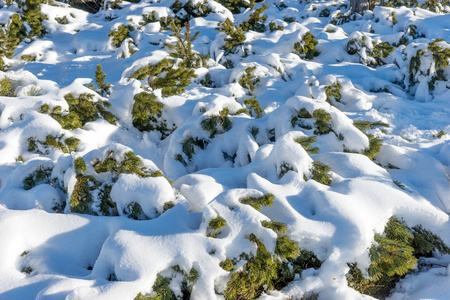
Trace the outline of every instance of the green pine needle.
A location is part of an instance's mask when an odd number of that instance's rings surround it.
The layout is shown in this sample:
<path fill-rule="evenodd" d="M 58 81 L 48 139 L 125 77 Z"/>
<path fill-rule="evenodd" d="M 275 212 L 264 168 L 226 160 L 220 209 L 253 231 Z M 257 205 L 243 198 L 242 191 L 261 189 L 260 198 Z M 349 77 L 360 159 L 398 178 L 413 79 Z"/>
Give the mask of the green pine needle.
<path fill-rule="evenodd" d="M 275 198 L 276 197 L 272 194 L 266 194 L 260 197 L 246 197 L 240 200 L 241 204 L 246 204 L 251 206 L 255 209 L 259 211 L 262 207 L 267 206 L 271 207 Z"/>

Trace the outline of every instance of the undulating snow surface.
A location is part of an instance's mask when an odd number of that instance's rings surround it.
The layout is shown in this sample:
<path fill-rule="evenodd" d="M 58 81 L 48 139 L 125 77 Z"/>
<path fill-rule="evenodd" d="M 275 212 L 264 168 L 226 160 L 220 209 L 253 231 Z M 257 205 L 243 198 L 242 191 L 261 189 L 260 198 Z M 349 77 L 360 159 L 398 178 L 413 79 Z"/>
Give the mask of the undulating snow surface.
<path fill-rule="evenodd" d="M 420 224 L 450 244 L 450 134 L 437 137 L 439 131 L 450 132 L 450 81 L 437 80 L 434 89 L 429 89 L 434 63 L 431 53 L 426 54 L 427 44 L 438 38 L 450 43 L 450 16 L 421 9 L 379 7 L 347 23 L 332 25 L 330 21 L 347 1 L 300 3 L 293 1 L 266 0 L 266 32 L 247 31 L 245 43 L 226 56 L 223 49 L 225 34 L 216 30 L 218 23 L 229 18 L 238 25 L 248 19 L 251 9 L 235 15 L 216 1 L 206 0 L 212 11 L 209 15 L 190 20 L 191 32 L 200 31 L 192 49 L 210 57 L 206 66 L 195 70 L 198 77 L 180 95 L 163 97 L 160 90 L 153 91 L 164 105 L 161 117 L 173 131 L 166 138 L 158 131 L 142 132 L 134 128 L 132 118 L 133 96 L 145 89 L 148 82 L 129 78 L 138 68 L 161 61 L 171 51 L 163 44 L 176 42 L 170 30 L 161 30 L 158 22 L 139 25 L 145 15 L 155 11 L 158 18 L 171 15 L 172 0 L 142 1 L 138 3 L 121 2 L 122 9 L 103 9 L 93 15 L 62 3 L 42 4 L 41 9 L 48 19 L 43 23 L 48 32 L 43 38 L 20 42 L 12 59 L 4 59 L 10 67 L 0 78 L 12 79 L 16 97 L 0 97 L 0 299 L 133 299 L 137 294 L 150 292 L 158 274 L 167 274 L 175 264 L 187 271 L 194 267 L 201 275 L 192 290 L 192 299 L 219 299 L 231 274 L 218 266 L 221 261 L 255 251 L 256 247 L 248 238 L 253 232 L 273 253 L 277 233 L 261 226 L 263 220 L 279 221 L 288 224 L 288 234 L 301 248 L 314 252 L 323 263 L 319 270 L 309 269 L 282 290 L 264 293 L 260 299 L 300 298 L 314 291 L 322 299 L 369 299 L 347 286 L 348 263 L 357 262 L 362 271 L 370 265 L 369 252 L 375 234 L 382 233 L 388 219 L 394 215 L 410 227 Z M 448 299 L 450 292 L 450 257 L 434 253 L 432 267 L 417 268 L 398 283 L 389 299 Z M 64 97 L 68 93 L 78 96 L 83 93 L 95 94 L 93 101 L 108 101 L 117 120 L 115 126 L 101 118 L 75 130 L 66 130 L 54 119 L 40 110 L 41 105 L 69 107 Z M 94 194 L 90 209 L 92 215 L 71 213 L 70 199 L 77 181 L 74 159 L 82 157 L 87 164 L 87 172 L 103 185 L 111 183 L 110 197 L 116 204 L 115 216 L 104 216 L 100 209 L 100 195 Z M 140 156 L 143 167 L 152 172 L 159 170 L 167 177 L 140 177 L 134 174 L 97 173 L 90 163 L 112 154 L 120 162 L 129 150 Z M 310 154 L 294 139 L 315 134 L 314 119 L 308 119 L 309 127 L 291 120 L 302 107 L 311 113 L 320 108 L 330 114 L 332 131 L 318 136 L 312 146 L 320 148 L 320 154 Z M 361 153 L 369 147 L 369 137 L 353 125 L 354 119 L 388 123 L 391 127 L 370 129 L 365 132 L 382 139 L 384 145 L 373 161 Z M 48 135 L 78 138 L 81 142 L 71 154 L 40 144 L 30 152 L 29 139 L 44 142 Z M 208 116 L 219 115 L 226 107 L 230 113 L 232 129 L 220 131 L 213 137 L 200 125 Z M 404 34 L 409 40 L 409 45 L 400 45 L 375 68 L 370 52 L 371 45 L 381 41 L 396 45 Z M 320 54 L 311 60 L 303 59 L 294 51 L 294 44 L 301 41 L 308 31 L 316 37 Z M 97 64 L 102 66 L 112 87 L 110 95 L 101 95 L 86 87 L 93 79 Z M 328 186 L 310 179 L 313 160 L 331 166 L 332 183 Z M 240 202 L 243 197 L 275 195 L 274 205 L 258 211 Z M 128 39 L 116 48 L 107 33 L 123 24 L 135 26 Z M 255 96 L 264 112 L 261 118 L 236 111 L 247 107 L 243 100 Z M 216 238 L 208 237 L 210 221 L 219 215 L 228 222 Z M 253 91 L 239 84 L 248 67 L 256 67 L 252 75 L 259 78 Z M 33 188 L 24 189 L 24 180 L 31 174 L 43 170 L 49 174 Z M 410 75 L 409 63 L 419 49 L 425 49 L 420 72 Z M 341 84 L 341 100 L 326 101 L 326 86 Z M 189 158 L 182 144 L 190 137 L 205 141 L 207 145 L 195 146 Z M 5 20 L 20 8 L 1 2 L 0 19 Z M 351 39 L 366 42 L 351 56 L 345 49 Z M 130 218 L 133 202 L 143 208 L 137 220 Z M 284 26 L 284 31 L 269 31 L 269 22 Z M 34 63 L 19 59 L 28 53 L 36 56 Z M 200 83 L 207 73 L 213 84 L 205 86 Z M 54 18 L 68 18 L 68 24 L 59 24 Z M 414 25 L 417 37 L 409 36 L 410 25 Z M 170 202 L 176 206 L 165 211 L 164 205 Z M 33 270 L 29 275 L 21 271 L 28 266 Z M 320 13 L 325 8 L 330 11 L 327 17 Z M 444 75 L 450 76 L 450 68 L 444 68 Z M 224 67 L 226 59 L 234 68 Z"/>

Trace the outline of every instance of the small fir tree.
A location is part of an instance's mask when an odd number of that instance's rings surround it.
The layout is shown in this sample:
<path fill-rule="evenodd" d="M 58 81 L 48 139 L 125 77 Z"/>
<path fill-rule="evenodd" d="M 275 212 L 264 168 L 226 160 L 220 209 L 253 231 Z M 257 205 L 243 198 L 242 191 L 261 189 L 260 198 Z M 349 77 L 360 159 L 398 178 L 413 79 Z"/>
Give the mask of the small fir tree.
<path fill-rule="evenodd" d="M 181 25 L 176 25 L 173 21 L 169 26 L 177 40 L 175 44 L 165 44 L 165 46 L 171 50 L 171 56 L 175 58 L 181 58 L 182 60 L 183 67 L 190 68 L 198 68 L 206 65 L 207 56 L 203 56 L 196 52 L 192 50 L 192 43 L 197 37 L 200 32 L 198 30 L 192 37 L 191 35 L 190 26 L 188 22 L 185 23 L 184 37 L 181 33 Z"/>
<path fill-rule="evenodd" d="M 221 134 L 225 132 L 230 130 L 232 127 L 232 121 L 230 117 L 228 116 L 229 112 L 229 110 L 228 109 L 224 109 L 218 113 L 220 114 L 206 117 L 203 121 L 202 119 L 201 125 L 202 129 L 210 133 L 210 138 L 214 138 L 216 134 Z"/>
<path fill-rule="evenodd" d="M 260 9 L 255 9 L 253 13 L 252 13 L 247 21 L 243 22 L 240 26 L 244 32 L 250 30 L 258 32 L 264 32 L 265 30 L 265 26 L 264 22 L 267 18 L 268 17 L 264 15 L 260 16 L 268 7 L 265 3 L 264 5 L 259 8 Z"/>
<path fill-rule="evenodd" d="M 258 119 L 262 117 L 264 113 L 264 111 L 260 106 L 258 101 L 255 96 L 244 100 L 244 105 L 246 105 L 247 106 L 250 113 L 254 118 Z"/>
<path fill-rule="evenodd" d="M 128 25 L 129 26 L 121 24 L 117 29 L 118 30 L 110 30 L 108 37 L 112 37 L 112 43 L 114 47 L 119 48 L 122 44 L 124 40 L 131 37 L 130 34 L 134 29 L 132 26 Z"/>
<path fill-rule="evenodd" d="M 253 91 L 255 90 L 255 86 L 260 80 L 257 76 L 256 79 L 252 73 L 253 72 L 256 70 L 256 66 L 251 66 L 253 67 L 247 67 L 244 74 L 239 81 L 239 83 L 242 87 L 251 90 L 249 91 Z"/>
<path fill-rule="evenodd" d="M 313 116 L 316 120 L 315 124 L 316 128 L 315 132 L 313 133 L 319 135 L 326 134 L 333 131 L 331 125 L 331 120 L 332 118 L 330 114 L 323 109 L 317 109 L 313 112 Z"/>
<path fill-rule="evenodd" d="M 193 156 L 196 152 L 196 148 L 199 148 L 203 150 L 207 147 L 208 143 L 209 142 L 203 139 L 199 139 L 198 137 L 194 138 L 192 136 L 188 135 L 183 140 L 181 144 L 183 153 L 184 153 L 189 161 L 192 160 Z M 186 166 L 187 165 L 181 155 L 177 155 L 175 159 L 181 162 Z"/>
<path fill-rule="evenodd" d="M 315 47 L 319 44 L 316 40 L 314 35 L 313 35 L 309 32 L 308 32 L 302 37 L 302 41 L 295 43 L 294 46 L 295 53 L 299 55 L 302 59 L 308 59 L 308 60 L 312 59 L 320 54 Z"/>
<path fill-rule="evenodd" d="M 92 212 L 91 208 L 91 204 L 93 201 L 92 193 L 100 184 L 93 178 L 95 177 L 90 176 L 76 175 L 77 181 L 72 192 L 71 196 L 69 200 L 70 210 L 72 213 L 91 214 Z"/>
<path fill-rule="evenodd" d="M 274 22 L 270 22 L 269 24 L 269 28 L 270 32 L 278 31 L 282 31 L 284 30 L 284 26 L 280 25 L 278 25 Z"/>
<path fill-rule="evenodd" d="M 96 71 L 95 74 L 95 81 L 97 85 L 100 95 L 106 95 L 110 93 L 111 84 L 107 83 L 105 83 L 106 74 L 103 72 L 102 67 L 101 65 L 97 65 Z"/>
<path fill-rule="evenodd" d="M 260 296 L 265 291 L 274 289 L 274 282 L 277 278 L 279 266 L 275 257 L 270 254 L 262 242 L 257 239 L 255 235 L 251 234 L 249 238 L 252 242 L 256 243 L 257 247 L 256 255 L 247 256 L 247 261 L 244 266 L 242 271 L 233 272 L 224 292 L 225 299 L 254 299 Z"/>
<path fill-rule="evenodd" d="M 27 35 L 27 30 L 21 18 L 20 14 L 14 14 L 9 18 L 9 23 L 7 28 L 0 28 L 0 70 L 6 70 L 7 66 L 4 61 L 4 57 L 8 58 L 12 57 L 15 51 L 16 47 Z"/>
<path fill-rule="evenodd" d="M 147 79 L 149 87 L 153 89 L 162 89 L 162 97 L 167 97 L 185 92 L 185 88 L 191 83 L 192 79 L 197 77 L 194 69 L 188 68 L 183 63 L 177 64 L 177 60 L 166 58 L 155 64 L 151 64 L 147 66 L 140 68 L 133 73 L 129 78 L 135 78 L 141 80 Z"/>
<path fill-rule="evenodd" d="M 74 167 L 75 170 L 78 175 L 82 175 L 87 171 L 87 167 L 85 162 L 84 161 L 82 157 L 77 157 L 79 158 L 75 159 L 73 163 Z"/>
<path fill-rule="evenodd" d="M 224 22 L 220 22 L 218 30 L 227 34 L 227 36 L 224 41 L 225 41 L 225 45 L 221 48 L 225 51 L 225 55 L 236 52 L 236 47 L 237 47 L 244 44 L 245 40 L 246 40 L 245 35 L 241 28 L 238 26 L 233 24 L 231 20 L 227 18 Z"/>
<path fill-rule="evenodd" d="M 341 98 L 341 94 L 340 91 L 342 88 L 342 86 L 338 80 L 335 84 L 330 85 L 325 87 L 326 101 L 331 105 L 333 105 L 333 100 L 337 102 L 340 102 Z"/>
<path fill-rule="evenodd" d="M 21 9 L 22 16 L 24 21 L 29 25 L 31 30 L 28 34 L 28 37 L 33 37 L 42 38 L 47 32 L 43 24 L 43 20 L 47 20 L 47 16 L 42 13 L 40 7 L 41 3 L 47 3 L 47 1 L 35 0 L 26 0 L 23 2 L 19 2 L 19 6 Z"/>
<path fill-rule="evenodd" d="M 350 264 L 350 270 L 347 278 L 349 285 L 362 293 L 377 297 L 386 297 L 399 279 L 415 267 L 418 257 L 423 255 L 427 256 L 432 251 L 437 251 L 443 254 L 450 254 L 450 249 L 439 237 L 429 231 L 422 228 L 422 226 L 416 226 L 411 229 L 406 226 L 395 217 L 391 217 L 387 223 L 383 234 L 376 234 L 374 238 L 375 242 L 369 250 L 369 255 L 371 263 L 368 269 L 368 278 L 364 277 L 356 264 Z"/>
<path fill-rule="evenodd" d="M 158 101 L 156 96 L 152 93 L 142 92 L 134 95 L 134 102 L 132 110 L 133 124 L 134 127 L 141 131 L 148 131 L 157 130 L 167 135 L 168 131 L 167 126 L 165 121 L 161 119 L 162 115 L 162 112 L 164 108 L 164 104 Z"/>

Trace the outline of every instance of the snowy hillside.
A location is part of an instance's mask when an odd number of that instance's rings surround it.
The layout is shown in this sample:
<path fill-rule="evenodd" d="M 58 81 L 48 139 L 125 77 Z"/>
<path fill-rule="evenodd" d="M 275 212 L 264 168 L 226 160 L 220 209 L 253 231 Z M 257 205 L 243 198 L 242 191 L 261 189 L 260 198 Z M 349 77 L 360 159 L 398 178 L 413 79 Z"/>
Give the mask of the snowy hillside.
<path fill-rule="evenodd" d="M 96 7 L 95 2 L 47 2 L 39 0 L 0 0 L 0 299 L 372 299 L 450 299 L 450 14 L 448 0 L 378 1 L 376 7 L 362 15 L 350 13 L 349 1 L 248 0 L 161 0 L 107 1 Z"/>

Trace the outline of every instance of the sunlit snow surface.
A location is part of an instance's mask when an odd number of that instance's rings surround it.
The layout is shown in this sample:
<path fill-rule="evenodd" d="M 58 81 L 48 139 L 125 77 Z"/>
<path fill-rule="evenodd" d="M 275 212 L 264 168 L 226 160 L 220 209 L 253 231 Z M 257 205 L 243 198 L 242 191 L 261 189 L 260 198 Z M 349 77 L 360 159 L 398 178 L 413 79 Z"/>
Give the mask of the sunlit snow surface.
<path fill-rule="evenodd" d="M 284 222 L 289 226 L 288 235 L 303 248 L 314 252 L 324 263 L 320 269 L 307 271 L 281 291 L 262 295 L 261 299 L 284 299 L 290 296 L 299 298 L 312 291 L 319 293 L 321 299 L 369 299 L 347 286 L 348 263 L 357 262 L 361 270 L 370 266 L 368 251 L 375 233 L 381 233 L 388 219 L 395 214 L 409 226 L 421 224 L 450 244 L 450 135 L 433 138 L 441 129 L 450 132 L 450 81 L 440 83 L 433 96 L 417 91 L 414 97 L 398 85 L 408 73 L 407 66 L 394 58 L 401 55 L 398 47 L 384 65 L 375 69 L 361 64 L 358 55 L 350 55 L 344 50 L 349 37 L 357 31 L 381 41 L 397 42 L 409 25 L 414 24 L 425 37 L 413 42 L 425 44 L 437 38 L 450 42 L 450 16 L 417 9 L 379 7 L 355 21 L 335 26 L 328 24 L 331 17 L 318 17 L 324 7 L 336 10 L 334 6 L 321 1 L 303 5 L 295 1 L 284 1 L 288 8 L 281 10 L 268 0 L 267 23 L 274 21 L 285 26 L 284 31 L 246 32 L 246 43 L 251 55 L 230 55 L 235 67 L 229 70 L 217 63 L 223 54 L 224 35 L 216 30 L 218 22 L 234 16 L 217 2 L 208 0 L 213 10 L 208 17 L 191 20 L 191 30 L 201 32 L 192 45 L 199 53 L 212 55 L 208 67 L 215 89 L 198 84 L 208 71 L 205 67 L 196 70 L 198 76 L 182 95 L 161 99 L 165 106 L 163 114 L 169 124 L 176 124 L 177 129 L 162 142 L 158 133 L 141 133 L 132 126 L 133 95 L 141 91 L 141 82 L 128 78 L 137 68 L 159 61 L 168 55 L 164 42 L 174 42 L 168 30 L 160 32 L 158 23 L 150 23 L 132 32 L 131 36 L 139 51 L 132 55 L 112 46 L 108 33 L 122 24 L 139 23 L 143 14 L 155 11 L 159 17 L 166 16 L 173 1 L 163 0 L 159 3 L 124 3 L 121 10 L 104 10 L 92 15 L 63 4 L 42 6 L 48 34 L 42 39 L 19 44 L 8 73 L 0 72 L 0 78 L 6 76 L 15 82 L 17 97 L 0 97 L 0 299 L 132 299 L 139 293 L 150 292 L 157 275 L 177 264 L 186 271 L 193 267 L 201 274 L 192 291 L 192 299 L 224 299 L 215 292 L 223 290 L 230 275 L 219 266 L 220 261 L 256 250 L 247 237 L 253 232 L 272 252 L 275 246 L 276 233 L 261 226 L 260 221 L 269 219 Z M 55 201 L 67 201 L 67 196 L 46 183 L 26 191 L 22 187 L 22 180 L 39 166 L 53 168 L 53 176 L 64 182 L 66 191 L 70 194 L 75 178 L 71 155 L 55 150 L 45 155 L 27 152 L 28 139 L 33 136 L 44 140 L 48 134 L 79 137 L 81 145 L 73 156 L 99 157 L 109 149 L 120 151 L 134 150 L 149 168 L 161 170 L 174 183 L 173 187 L 162 177 L 144 181 L 133 175 L 121 175 L 110 194 L 120 209 L 133 200 L 139 203 L 151 220 L 137 221 L 124 216 L 110 217 L 71 214 L 66 206 L 66 215 L 52 211 Z M 111 110 L 119 119 L 116 127 L 100 119 L 74 131 L 63 130 L 57 121 L 39 111 L 41 104 L 68 106 L 63 97 L 67 93 L 93 92 L 87 88 L 98 64 L 102 65 L 114 92 L 106 99 L 112 104 Z M 233 114 L 242 107 L 248 91 L 237 83 L 248 66 L 256 66 L 255 74 L 261 78 L 254 93 L 266 114 L 261 120 L 242 114 L 232 117 L 233 129 L 212 139 L 205 150 L 198 150 L 186 167 L 174 158 L 181 150 L 181 143 L 188 135 L 208 139 L 210 135 L 201 129 L 200 121 L 228 107 Z M 436 268 L 416 270 L 398 283 L 389 299 L 450 299 L 450 257 L 435 254 Z M 334 133 L 320 136 L 314 146 L 320 147 L 320 154 L 310 155 L 293 139 L 304 135 L 300 127 L 291 125 L 292 112 L 304 107 L 311 111 L 322 108 L 332 115 Z M 354 119 L 385 122 L 391 125 L 384 134 L 377 128 L 368 132 L 382 137 L 384 145 L 374 162 L 362 154 L 344 153 L 343 149 L 360 152 L 369 145 L 367 137 L 351 125 Z M 320 55 L 309 62 L 293 53 L 293 46 L 308 30 L 317 37 Z M 309 173 L 313 159 L 331 166 L 333 183 L 329 187 L 302 177 Z M 258 196 L 270 192 L 276 196 L 273 207 L 265 207 L 259 212 L 238 200 L 247 196 Z M 338 81 L 342 84 L 342 101 L 331 107 L 325 100 L 325 87 Z M 206 237 L 208 222 L 219 215 L 228 221 L 217 239 Z M 4 6 L 0 11 L 0 20 L 7 19 L 16 8 Z M 279 179 L 280 167 L 286 162 L 294 169 Z M 178 205 L 158 216 L 164 203 L 172 200 Z M 36 54 L 36 62 L 25 62 L 19 58 L 26 54 Z M 54 17 L 65 17 L 70 21 L 65 25 L 58 24 Z M 250 11 L 235 16 L 237 23 L 247 18 Z M 41 89 L 42 95 L 28 96 L 31 88 Z M 254 125 L 260 129 L 255 139 L 249 131 Z M 397 19 L 395 26 L 388 20 L 393 10 Z M 29 275 L 20 271 L 28 265 L 34 270 Z M 276 139 L 271 143 L 268 134 L 272 128 Z M 284 23 L 286 17 L 294 17 L 296 22 Z M 110 274 L 115 274 L 117 281 L 107 281 Z M 404 185 L 404 191 L 395 185 L 394 180 Z M 374 92 L 386 88 L 392 93 Z M 336 134 L 343 134 L 344 141 L 337 139 Z M 20 155 L 26 162 L 15 162 Z"/>

